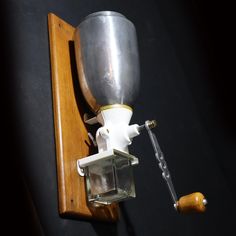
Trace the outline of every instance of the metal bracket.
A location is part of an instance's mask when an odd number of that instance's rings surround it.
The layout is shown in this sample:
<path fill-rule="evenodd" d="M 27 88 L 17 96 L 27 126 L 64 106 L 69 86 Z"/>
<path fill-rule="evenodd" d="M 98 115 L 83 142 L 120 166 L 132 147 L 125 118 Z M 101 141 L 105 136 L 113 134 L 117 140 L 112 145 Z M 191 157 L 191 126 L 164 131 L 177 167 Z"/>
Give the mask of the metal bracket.
<path fill-rule="evenodd" d="M 93 117 L 89 118 L 89 115 L 86 113 L 85 113 L 83 118 L 85 123 L 91 125 L 97 124 L 98 122 L 96 115 L 95 117 Z"/>

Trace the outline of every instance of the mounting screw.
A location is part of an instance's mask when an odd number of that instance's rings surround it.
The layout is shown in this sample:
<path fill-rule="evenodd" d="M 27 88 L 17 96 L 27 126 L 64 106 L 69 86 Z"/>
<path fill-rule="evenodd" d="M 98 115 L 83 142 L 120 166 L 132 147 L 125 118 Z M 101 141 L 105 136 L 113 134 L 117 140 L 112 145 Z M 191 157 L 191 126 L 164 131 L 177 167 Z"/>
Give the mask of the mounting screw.
<path fill-rule="evenodd" d="M 145 122 L 147 126 L 151 129 L 155 128 L 157 125 L 157 124 L 156 120 L 153 120 L 149 121 L 149 120 Z"/>

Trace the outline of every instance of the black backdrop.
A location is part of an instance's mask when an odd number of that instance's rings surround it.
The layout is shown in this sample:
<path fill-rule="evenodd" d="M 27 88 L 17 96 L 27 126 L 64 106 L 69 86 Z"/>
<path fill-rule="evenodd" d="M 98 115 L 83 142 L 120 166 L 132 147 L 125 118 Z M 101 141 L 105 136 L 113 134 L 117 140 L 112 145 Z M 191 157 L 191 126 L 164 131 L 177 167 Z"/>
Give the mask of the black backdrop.
<path fill-rule="evenodd" d="M 2 126 L 4 141 L 2 151 L 2 194 L 2 221 L 7 231 L 4 235 L 69 235 L 123 235 L 182 235 L 233 235 L 235 204 L 232 193 L 235 186 L 234 180 L 235 136 L 236 127 L 235 123 L 234 72 L 231 58 L 233 42 L 233 25 L 231 10 L 232 6 L 197 0 L 190 1 L 160 0 L 133 1 L 115 0 L 46 0 L 42 1 L 32 0 L 6 0 L 0 2 L 1 36 L 1 51 L 2 111 Z M 140 158 L 140 164 L 135 170 L 137 199 L 121 203 L 121 221 L 115 224 L 63 219 L 58 216 L 55 157 L 49 51 L 47 21 L 47 14 L 52 11 L 75 27 L 85 15 L 100 10 L 114 10 L 122 13 L 134 23 L 137 29 L 140 54 L 142 81 L 140 94 L 135 107 L 133 122 L 142 123 L 147 119 L 157 118 L 159 125 L 157 131 L 158 138 L 169 164 L 177 193 L 181 195 L 196 191 L 202 191 L 207 196 L 209 203 L 207 211 L 204 215 L 181 216 L 176 213 L 171 206 L 171 200 L 156 163 L 146 134 L 135 139 L 130 151 Z"/>

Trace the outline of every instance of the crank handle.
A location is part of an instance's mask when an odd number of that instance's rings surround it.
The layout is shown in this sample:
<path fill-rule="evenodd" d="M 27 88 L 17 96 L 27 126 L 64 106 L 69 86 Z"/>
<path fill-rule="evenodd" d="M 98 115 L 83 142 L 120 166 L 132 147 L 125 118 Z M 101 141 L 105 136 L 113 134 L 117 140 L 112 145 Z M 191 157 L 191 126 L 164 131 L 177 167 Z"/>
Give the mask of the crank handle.
<path fill-rule="evenodd" d="M 154 133 L 150 130 L 157 126 L 157 124 L 155 120 L 150 120 L 152 121 L 147 120 L 144 125 L 139 126 L 139 131 L 140 131 L 145 128 L 148 132 L 154 151 L 157 160 L 162 171 L 162 175 L 166 178 L 164 178 L 166 182 L 173 201 L 174 202 L 174 206 L 178 212 L 183 213 L 191 213 L 195 212 L 197 213 L 201 213 L 205 212 L 206 208 L 207 201 L 202 193 L 198 192 L 197 192 L 183 196 L 178 200 L 177 201 L 177 196 L 171 179 L 169 170 L 168 169 L 167 164 L 164 158 L 164 156 L 161 150 L 156 137 Z"/>
<path fill-rule="evenodd" d="M 183 196 L 179 199 L 175 205 L 175 209 L 176 208 L 178 212 L 183 213 L 203 213 L 206 211 L 206 207 L 207 201 L 203 194 L 199 192 L 197 192 Z"/>

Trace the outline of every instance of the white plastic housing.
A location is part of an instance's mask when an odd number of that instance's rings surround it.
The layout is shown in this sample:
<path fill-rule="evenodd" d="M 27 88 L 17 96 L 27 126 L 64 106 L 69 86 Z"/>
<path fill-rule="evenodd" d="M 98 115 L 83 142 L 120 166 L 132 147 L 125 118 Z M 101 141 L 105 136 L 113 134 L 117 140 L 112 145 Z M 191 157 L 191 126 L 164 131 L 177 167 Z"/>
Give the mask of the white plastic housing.
<path fill-rule="evenodd" d="M 98 147 L 98 152 L 103 152 L 112 149 L 116 149 L 128 153 L 128 145 L 132 144 L 132 139 L 136 136 L 140 134 L 138 128 L 139 127 L 137 124 L 129 125 L 132 115 L 132 110 L 124 107 L 115 107 L 110 109 L 104 110 L 99 113 L 97 117 L 98 122 L 103 126 L 97 130 L 96 135 L 96 139 Z"/>

